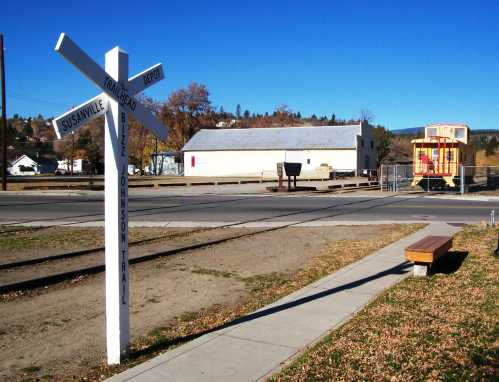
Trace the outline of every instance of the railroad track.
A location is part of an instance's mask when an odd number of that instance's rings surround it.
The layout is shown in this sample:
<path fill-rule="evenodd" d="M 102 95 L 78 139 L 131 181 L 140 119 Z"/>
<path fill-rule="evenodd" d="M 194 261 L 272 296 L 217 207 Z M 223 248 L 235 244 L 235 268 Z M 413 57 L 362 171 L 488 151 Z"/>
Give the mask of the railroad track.
<path fill-rule="evenodd" d="M 354 210 L 334 212 L 317 217 L 296 221 L 254 231 L 230 236 L 181 247 L 129 258 L 129 264 L 135 264 L 196 249 L 220 244 L 229 241 L 287 228 L 305 223 L 352 213 L 361 210 L 372 209 L 405 201 L 408 199 L 394 200 L 395 194 L 381 198 L 375 199 L 367 199 L 342 203 L 337 203 L 322 207 L 305 209 L 289 213 L 232 223 L 216 227 L 198 229 L 181 234 L 193 234 L 206 231 L 241 226 L 251 223 L 263 222 L 273 219 L 315 212 L 326 212 L 335 208 L 373 202 L 372 206 L 363 206 Z M 101 263 L 68 271 L 45 275 L 38 277 L 22 279 L 0 285 L 0 293 L 5 293 L 22 290 L 27 290 L 50 285 L 82 276 L 100 273 L 105 270 L 105 264 Z M 2 271 L 14 272 L 18 269 L 37 265 L 42 263 L 56 262 L 103 251 L 102 247 L 40 258 L 5 264 L 0 267 Z M 159 237 L 151 238 L 140 241 L 135 244 L 153 241 L 171 237 L 171 234 Z M 382 203 L 378 203 L 381 199 Z"/>

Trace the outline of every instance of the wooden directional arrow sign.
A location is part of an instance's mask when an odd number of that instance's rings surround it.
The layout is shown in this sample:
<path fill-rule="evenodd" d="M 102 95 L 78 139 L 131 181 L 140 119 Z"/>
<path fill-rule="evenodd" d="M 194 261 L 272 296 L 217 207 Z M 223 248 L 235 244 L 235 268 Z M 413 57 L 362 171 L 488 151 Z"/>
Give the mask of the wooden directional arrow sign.
<path fill-rule="evenodd" d="M 132 77 L 128 81 L 128 87 L 130 94 L 135 95 L 143 91 L 147 88 L 164 79 L 164 74 L 162 64 L 156 64 L 150 68 Z"/>
<path fill-rule="evenodd" d="M 68 36 L 62 33 L 56 46 L 55 50 L 75 66 L 90 80 L 121 106 L 129 113 L 130 113 L 147 128 L 151 130 L 155 135 L 164 140 L 167 136 L 167 130 L 141 103 L 137 102 L 128 89 L 128 84 L 123 84 L 116 81 L 71 40 Z"/>
<path fill-rule="evenodd" d="M 74 131 L 84 124 L 106 113 L 108 104 L 106 96 L 110 96 L 121 105 L 125 102 L 134 110 L 126 110 L 132 113 L 134 117 L 161 139 L 166 139 L 167 129 L 146 109 L 128 94 L 134 96 L 163 79 L 164 75 L 162 64 L 158 64 L 130 78 L 126 86 L 119 85 L 66 35 L 62 32 L 55 49 L 58 52 L 103 90 L 105 92 L 53 120 L 56 135 L 59 139 L 66 134 Z M 108 91 L 99 84 L 107 85 Z"/>
<path fill-rule="evenodd" d="M 107 111 L 108 105 L 108 97 L 105 93 L 101 93 L 100 95 L 74 108 L 57 118 L 53 120 L 53 125 L 58 139 L 69 133 L 73 132 L 85 124 L 98 117 L 102 116 Z M 141 92 L 163 79 L 164 75 L 162 64 L 157 64 L 152 67 L 132 77 L 128 81 L 128 87 L 131 94 L 135 95 Z"/>
<path fill-rule="evenodd" d="M 65 113 L 52 121 L 58 140 L 68 133 L 73 132 L 86 123 L 104 114 L 108 108 L 108 98 L 105 94 L 101 94 L 96 97 Z"/>
<path fill-rule="evenodd" d="M 130 113 L 147 128 L 164 141 L 167 136 L 167 128 L 161 124 L 151 112 L 135 98 L 135 95 L 164 78 L 162 65 L 158 64 L 130 78 L 128 76 L 128 54 L 117 47 L 106 53 L 105 70 L 98 65 L 66 35 L 62 33 L 54 49 L 64 57 L 104 92 L 52 121 L 58 138 L 75 130 L 98 116 L 105 115 L 105 253 L 106 275 L 106 326 L 107 356 L 109 364 L 120 363 L 123 356 L 127 356 L 129 339 L 128 234 L 128 114 Z"/>

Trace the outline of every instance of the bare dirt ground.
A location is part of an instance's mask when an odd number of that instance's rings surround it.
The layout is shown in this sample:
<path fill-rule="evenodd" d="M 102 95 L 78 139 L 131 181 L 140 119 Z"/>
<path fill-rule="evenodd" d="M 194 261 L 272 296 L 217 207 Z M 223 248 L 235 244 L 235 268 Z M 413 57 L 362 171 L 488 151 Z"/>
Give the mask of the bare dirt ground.
<path fill-rule="evenodd" d="M 17 235 L 16 239 L 7 241 L 4 237 L 0 237 L 0 249 L 2 253 L 0 257 L 0 264 L 53 255 L 78 250 L 103 246 L 103 240 L 104 232 L 103 228 L 68 228 L 54 227 L 47 230 L 25 231 Z M 208 230 L 196 229 L 132 228 L 129 233 L 129 241 L 154 238 L 160 238 L 159 240 L 140 245 L 130 246 L 129 253 L 130 258 L 171 250 L 187 246 L 257 231 L 256 229 L 212 229 Z M 104 263 L 104 251 L 97 252 L 76 257 L 4 270 L 0 270 L 0 285 L 37 277 L 98 265 Z M 23 247 L 19 249 L 24 241 Z"/>
<path fill-rule="evenodd" d="M 496 190 L 486 190 L 475 193 L 473 193 L 477 195 L 492 196 L 499 196 L 499 189 L 494 189 Z"/>
<path fill-rule="evenodd" d="M 180 336 L 190 332 L 184 328 L 192 324 L 201 312 L 209 312 L 216 307 L 222 307 L 226 310 L 239 310 L 235 314 L 246 314 L 239 308 L 241 303 L 247 303 L 257 288 L 254 280 L 267 280 L 265 285 L 275 285 L 284 294 L 302 285 L 291 277 L 298 274 L 306 282 L 320 276 L 322 270 L 329 272 L 413 231 L 421 226 L 382 225 L 378 226 L 343 226 L 316 228 L 289 228 L 226 242 L 222 244 L 130 266 L 130 317 L 132 344 L 152 343 L 148 339 L 165 330 L 171 331 L 173 336 Z M 100 379 L 105 361 L 105 303 L 103 275 L 96 275 L 27 293 L 3 295 L 0 301 L 0 380 L 75 380 Z M 327 252 L 334 263 L 315 262 L 318 256 Z M 311 264 L 315 264 L 311 272 L 304 277 L 303 272 Z M 261 291 L 268 295 L 274 293 L 272 287 Z M 294 281 L 283 289 L 283 280 Z M 165 245 L 160 242 L 150 245 L 160 247 Z"/>

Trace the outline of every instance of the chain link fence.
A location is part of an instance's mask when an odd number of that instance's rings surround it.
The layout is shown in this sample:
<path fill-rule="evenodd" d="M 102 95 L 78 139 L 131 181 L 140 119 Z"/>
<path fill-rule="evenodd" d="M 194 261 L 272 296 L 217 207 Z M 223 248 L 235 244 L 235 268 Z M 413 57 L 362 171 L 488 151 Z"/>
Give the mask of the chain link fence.
<path fill-rule="evenodd" d="M 499 189 L 499 166 L 464 166 L 465 170 L 466 180 L 464 187 L 464 192 L 474 192 L 484 190 L 492 190 Z"/>
<path fill-rule="evenodd" d="M 415 190 L 456 192 L 465 193 L 499 189 L 499 166 L 460 166 L 457 175 L 445 178 L 436 174 L 429 174 L 415 179 L 413 165 L 381 165 L 379 177 L 381 191 L 390 191 L 394 192 Z"/>

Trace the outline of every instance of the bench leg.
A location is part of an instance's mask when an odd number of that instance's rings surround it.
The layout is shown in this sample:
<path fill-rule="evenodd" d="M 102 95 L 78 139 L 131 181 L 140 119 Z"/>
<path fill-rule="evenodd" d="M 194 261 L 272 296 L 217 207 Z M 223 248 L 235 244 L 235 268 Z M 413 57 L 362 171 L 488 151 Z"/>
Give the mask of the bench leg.
<path fill-rule="evenodd" d="M 429 265 L 425 263 L 414 263 L 414 266 L 413 271 L 414 277 L 426 277 L 428 274 Z"/>

